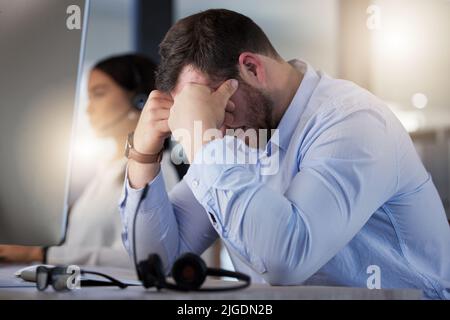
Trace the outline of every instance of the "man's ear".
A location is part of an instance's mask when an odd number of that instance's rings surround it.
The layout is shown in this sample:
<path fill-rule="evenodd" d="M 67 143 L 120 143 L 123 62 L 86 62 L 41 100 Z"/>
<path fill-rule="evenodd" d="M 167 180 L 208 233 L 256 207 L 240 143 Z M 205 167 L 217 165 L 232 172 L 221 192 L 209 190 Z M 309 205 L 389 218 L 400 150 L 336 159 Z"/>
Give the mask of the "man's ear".
<path fill-rule="evenodd" d="M 240 54 L 238 61 L 239 61 L 239 69 L 240 77 L 246 82 L 251 85 L 255 87 L 264 87 L 266 84 L 266 72 L 264 62 L 260 55 L 254 53 L 248 52 L 244 52 Z"/>

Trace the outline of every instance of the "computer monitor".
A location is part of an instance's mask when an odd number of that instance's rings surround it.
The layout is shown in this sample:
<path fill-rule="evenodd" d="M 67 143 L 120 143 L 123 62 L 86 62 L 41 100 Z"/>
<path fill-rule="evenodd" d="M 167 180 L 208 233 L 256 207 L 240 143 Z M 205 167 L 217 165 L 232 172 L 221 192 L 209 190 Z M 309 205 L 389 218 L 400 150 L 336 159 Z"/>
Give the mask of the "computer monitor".
<path fill-rule="evenodd" d="M 0 180 L 0 244 L 36 245 L 45 246 L 60 244 L 65 235 L 68 208 L 67 201 L 70 171 L 70 155 L 78 93 L 80 85 L 78 80 L 82 64 L 84 43 L 89 2 L 77 0 L 0 0 Z"/>

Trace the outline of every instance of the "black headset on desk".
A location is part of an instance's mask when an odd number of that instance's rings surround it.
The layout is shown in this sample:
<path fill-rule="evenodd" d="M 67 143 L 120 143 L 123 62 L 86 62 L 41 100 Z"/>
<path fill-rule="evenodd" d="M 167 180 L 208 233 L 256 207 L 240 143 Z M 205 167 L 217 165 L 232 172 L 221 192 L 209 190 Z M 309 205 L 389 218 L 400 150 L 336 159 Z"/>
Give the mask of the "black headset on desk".
<path fill-rule="evenodd" d="M 133 258 L 138 278 L 142 283 L 145 288 L 155 287 L 159 290 L 163 288 L 178 291 L 207 291 L 211 292 L 236 290 L 245 288 L 249 286 L 251 281 L 249 276 L 243 273 L 230 271 L 222 269 L 208 268 L 205 262 L 197 255 L 193 253 L 185 253 L 178 258 L 174 263 L 171 270 L 171 274 L 176 284 L 167 282 L 162 261 L 158 254 L 150 254 L 146 260 L 137 262 L 136 247 L 136 235 L 135 237 L 137 215 L 141 203 L 148 191 L 148 184 L 144 189 L 134 215 L 133 220 L 132 240 L 133 244 Z M 201 288 L 207 276 L 229 277 L 242 281 L 239 285 L 215 288 Z"/>

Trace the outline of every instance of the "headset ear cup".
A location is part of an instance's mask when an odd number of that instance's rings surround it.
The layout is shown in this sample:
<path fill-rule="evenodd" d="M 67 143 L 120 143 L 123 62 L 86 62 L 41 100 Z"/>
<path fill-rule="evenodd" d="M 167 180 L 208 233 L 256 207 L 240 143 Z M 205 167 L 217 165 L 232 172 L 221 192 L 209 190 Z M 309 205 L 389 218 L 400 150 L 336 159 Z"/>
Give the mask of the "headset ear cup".
<path fill-rule="evenodd" d="M 139 271 L 141 280 L 145 288 L 149 288 L 154 286 L 159 289 L 165 287 L 165 278 L 162 261 L 158 254 L 150 254 L 147 260 L 139 262 Z"/>
<path fill-rule="evenodd" d="M 143 93 L 139 93 L 141 94 L 136 94 L 132 99 L 132 103 L 133 107 L 134 107 L 140 111 L 144 108 L 145 105 L 148 98 L 148 95 Z"/>
<path fill-rule="evenodd" d="M 177 259 L 172 268 L 172 275 L 179 289 L 184 290 L 198 290 L 206 279 L 208 269 L 206 264 L 199 256 L 192 253 L 185 253 Z"/>

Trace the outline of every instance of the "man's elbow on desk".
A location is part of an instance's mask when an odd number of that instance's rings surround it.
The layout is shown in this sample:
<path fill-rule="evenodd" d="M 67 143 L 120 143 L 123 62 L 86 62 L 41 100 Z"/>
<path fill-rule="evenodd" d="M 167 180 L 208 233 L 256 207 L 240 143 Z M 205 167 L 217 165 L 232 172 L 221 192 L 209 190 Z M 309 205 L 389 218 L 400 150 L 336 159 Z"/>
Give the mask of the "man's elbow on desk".
<path fill-rule="evenodd" d="M 286 255 L 283 250 L 280 250 L 276 253 L 272 252 L 263 259 L 263 272 L 260 274 L 267 283 L 273 286 L 285 286 L 300 285 L 315 273 L 321 267 L 317 260 L 313 261 L 313 260 L 306 261 L 303 257 Z"/>
<path fill-rule="evenodd" d="M 266 272 L 263 273 L 262 276 L 267 283 L 273 286 L 284 286 L 301 285 L 311 275 L 301 271 L 298 267 L 291 266 L 286 262 L 273 258 L 267 265 Z"/>

